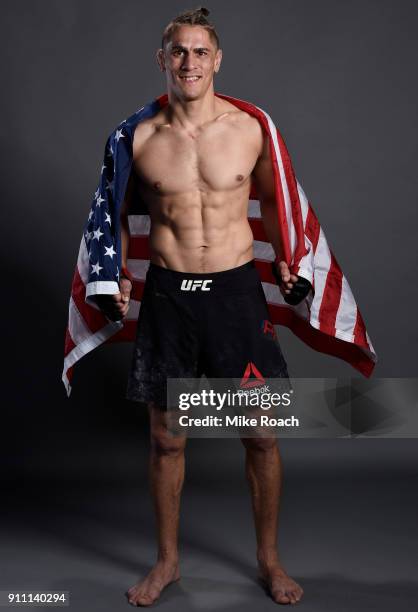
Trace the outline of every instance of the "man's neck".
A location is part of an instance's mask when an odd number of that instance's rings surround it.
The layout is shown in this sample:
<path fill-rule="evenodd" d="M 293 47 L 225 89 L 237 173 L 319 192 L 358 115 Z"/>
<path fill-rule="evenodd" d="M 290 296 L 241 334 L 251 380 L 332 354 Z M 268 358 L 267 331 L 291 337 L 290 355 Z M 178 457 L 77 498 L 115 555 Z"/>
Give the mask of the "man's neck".
<path fill-rule="evenodd" d="M 194 100 L 186 100 L 178 98 L 174 92 L 168 92 L 168 100 L 167 115 L 169 123 L 174 127 L 191 128 L 197 128 L 203 124 L 212 120 L 217 116 L 219 105 L 213 89 L 208 90 L 203 98 Z"/>

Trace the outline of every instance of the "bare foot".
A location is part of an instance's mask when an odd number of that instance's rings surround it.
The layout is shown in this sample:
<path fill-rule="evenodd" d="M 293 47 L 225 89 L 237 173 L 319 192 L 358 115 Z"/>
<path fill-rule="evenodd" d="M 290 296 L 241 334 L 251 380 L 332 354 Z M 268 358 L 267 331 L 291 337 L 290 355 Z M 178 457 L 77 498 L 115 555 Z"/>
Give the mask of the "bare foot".
<path fill-rule="evenodd" d="M 153 568 L 145 578 L 139 581 L 127 591 L 128 600 L 132 605 L 141 606 L 150 606 L 158 599 L 164 587 L 173 582 L 179 580 L 180 576 L 178 562 L 158 561 Z"/>
<path fill-rule="evenodd" d="M 300 600 L 303 594 L 303 590 L 298 583 L 288 576 L 283 568 L 277 560 L 276 562 L 269 565 L 263 565 L 259 563 L 259 578 L 267 587 L 273 599 L 276 603 L 285 604 L 289 603 L 294 604 Z"/>

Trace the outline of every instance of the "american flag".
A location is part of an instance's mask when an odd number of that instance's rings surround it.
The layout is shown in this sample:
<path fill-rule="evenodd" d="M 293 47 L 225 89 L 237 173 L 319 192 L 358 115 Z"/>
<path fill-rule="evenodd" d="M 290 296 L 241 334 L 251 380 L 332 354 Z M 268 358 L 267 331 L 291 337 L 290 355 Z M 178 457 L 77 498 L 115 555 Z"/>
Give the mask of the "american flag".
<path fill-rule="evenodd" d="M 341 358 L 367 377 L 373 372 L 377 357 L 349 284 L 328 244 L 312 207 L 296 178 L 284 140 L 268 114 L 260 108 L 248 102 L 218 93 L 214 94 L 257 118 L 269 136 L 279 223 L 285 259 L 291 272 L 309 280 L 314 288 L 300 304 L 293 306 L 285 302 L 272 273 L 271 263 L 275 258 L 273 247 L 266 237 L 254 183 L 249 196 L 248 218 L 254 237 L 253 247 L 256 264 L 266 297 L 272 323 L 287 326 L 304 342 L 315 350 Z M 163 94 L 144 106 L 119 124 L 107 139 L 99 181 L 84 228 L 72 282 L 68 321 L 65 338 L 63 380 L 68 397 L 71 393 L 74 365 L 87 353 L 105 342 L 134 341 L 146 274 L 150 260 L 149 241 L 150 219 L 146 204 L 138 199 L 129 213 L 129 234 L 128 267 L 135 277 L 128 314 L 122 321 L 113 322 L 102 313 L 95 302 L 95 294 L 118 294 L 121 256 L 120 208 L 123 201 L 132 165 L 132 144 L 134 131 L 139 122 L 153 116 L 168 103 L 168 94 Z"/>

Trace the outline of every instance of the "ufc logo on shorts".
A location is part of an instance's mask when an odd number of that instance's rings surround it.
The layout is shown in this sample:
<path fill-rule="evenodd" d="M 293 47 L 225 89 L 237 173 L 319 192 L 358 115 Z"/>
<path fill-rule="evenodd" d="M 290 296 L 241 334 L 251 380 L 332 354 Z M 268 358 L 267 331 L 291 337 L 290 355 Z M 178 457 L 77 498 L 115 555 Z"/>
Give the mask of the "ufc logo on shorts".
<path fill-rule="evenodd" d="M 195 291 L 199 288 L 203 291 L 210 291 L 210 287 L 207 285 L 213 281 L 211 279 L 201 280 L 196 280 L 184 279 L 182 282 L 181 286 L 181 290 L 186 291 Z"/>

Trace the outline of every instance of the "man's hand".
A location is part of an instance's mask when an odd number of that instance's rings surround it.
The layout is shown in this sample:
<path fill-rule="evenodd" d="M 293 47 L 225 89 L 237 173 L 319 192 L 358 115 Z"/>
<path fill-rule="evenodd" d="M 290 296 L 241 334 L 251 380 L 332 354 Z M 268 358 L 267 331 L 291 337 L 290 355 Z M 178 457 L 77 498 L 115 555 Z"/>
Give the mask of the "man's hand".
<path fill-rule="evenodd" d="M 132 288 L 132 284 L 130 280 L 126 278 L 122 278 L 119 283 L 120 293 L 112 295 L 98 295 L 96 298 L 97 303 L 104 314 L 113 321 L 117 321 L 123 319 L 126 315 L 129 309 L 130 295 Z"/>
<path fill-rule="evenodd" d="M 281 293 L 288 304 L 295 305 L 299 304 L 308 294 L 312 287 L 311 283 L 305 278 L 290 273 L 289 267 L 285 261 L 280 261 L 278 267 L 275 262 L 272 262 L 272 269 L 278 284 Z"/>
<path fill-rule="evenodd" d="M 283 296 L 284 297 L 291 293 L 291 289 L 293 288 L 293 284 L 297 281 L 299 277 L 295 274 L 291 274 L 288 266 L 285 261 L 280 261 L 278 266 L 276 265 L 277 270 L 279 275 L 279 279 L 283 280 L 279 284 L 279 288 Z"/>

